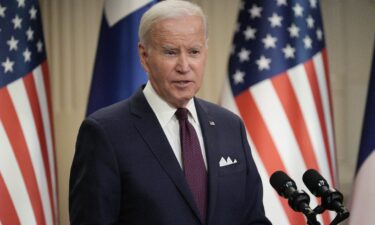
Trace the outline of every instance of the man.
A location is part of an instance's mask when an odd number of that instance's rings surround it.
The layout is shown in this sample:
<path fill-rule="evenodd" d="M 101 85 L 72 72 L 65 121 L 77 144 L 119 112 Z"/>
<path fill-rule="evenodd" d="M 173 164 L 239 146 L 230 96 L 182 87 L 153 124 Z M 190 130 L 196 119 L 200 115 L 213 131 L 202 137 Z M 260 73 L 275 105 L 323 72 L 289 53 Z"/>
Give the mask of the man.
<path fill-rule="evenodd" d="M 253 160 L 243 124 L 237 116 L 222 108 L 194 97 L 201 86 L 207 54 L 207 29 L 205 17 L 199 7 L 191 3 L 183 1 L 172 0 L 158 3 L 146 12 L 142 18 L 139 30 L 139 52 L 142 64 L 149 77 L 149 82 L 129 99 L 100 110 L 86 118 L 80 129 L 76 146 L 76 152 L 71 170 L 70 185 L 70 216 L 71 224 L 181 225 L 251 225 L 271 224 L 264 215 L 262 199 L 262 184 Z"/>

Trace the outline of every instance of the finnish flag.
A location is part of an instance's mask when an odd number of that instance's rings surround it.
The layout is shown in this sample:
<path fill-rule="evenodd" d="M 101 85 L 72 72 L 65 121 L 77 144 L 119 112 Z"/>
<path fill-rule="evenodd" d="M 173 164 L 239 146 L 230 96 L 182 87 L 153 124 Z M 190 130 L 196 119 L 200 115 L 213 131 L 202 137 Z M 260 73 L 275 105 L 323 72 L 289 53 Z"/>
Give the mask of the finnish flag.
<path fill-rule="evenodd" d="M 147 82 L 147 76 L 141 65 L 138 55 L 137 42 L 138 44 L 138 27 L 143 13 L 155 2 L 151 0 L 106 0 L 104 4 L 104 8 L 94 68 L 89 97 L 88 105 L 86 114 L 88 115 L 100 108 L 107 106 L 128 97 L 143 84 Z"/>

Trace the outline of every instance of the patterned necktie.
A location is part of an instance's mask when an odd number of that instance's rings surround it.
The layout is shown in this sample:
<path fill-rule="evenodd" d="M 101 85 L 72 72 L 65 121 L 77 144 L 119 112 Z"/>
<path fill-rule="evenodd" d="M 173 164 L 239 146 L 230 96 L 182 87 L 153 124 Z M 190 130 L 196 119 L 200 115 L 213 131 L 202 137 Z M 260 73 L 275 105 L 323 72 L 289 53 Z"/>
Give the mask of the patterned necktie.
<path fill-rule="evenodd" d="M 198 208 L 201 214 L 201 218 L 204 224 L 206 219 L 207 201 L 207 172 L 204 163 L 202 153 L 199 142 L 198 137 L 194 128 L 188 121 L 188 110 L 185 108 L 178 108 L 176 112 L 176 116 L 179 121 L 180 129 L 180 137 L 182 153 L 184 171 L 186 179 Z"/>

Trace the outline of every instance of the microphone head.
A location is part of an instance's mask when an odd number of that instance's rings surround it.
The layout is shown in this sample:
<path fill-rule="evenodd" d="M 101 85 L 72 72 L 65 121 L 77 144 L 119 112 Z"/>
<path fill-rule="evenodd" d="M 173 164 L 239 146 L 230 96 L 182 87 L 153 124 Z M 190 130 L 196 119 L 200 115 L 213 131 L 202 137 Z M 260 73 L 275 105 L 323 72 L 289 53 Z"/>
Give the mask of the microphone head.
<path fill-rule="evenodd" d="M 295 182 L 285 173 L 282 171 L 277 171 L 273 173 L 270 178 L 270 183 L 274 189 L 278 192 L 279 195 L 286 197 L 288 197 L 286 191 L 286 189 L 291 188 L 297 189 Z"/>
<path fill-rule="evenodd" d="M 310 169 L 306 171 L 303 176 L 303 181 L 308 189 L 312 192 L 315 196 L 320 197 L 323 191 L 329 189 L 329 186 L 327 182 L 317 171 L 313 169 Z"/>

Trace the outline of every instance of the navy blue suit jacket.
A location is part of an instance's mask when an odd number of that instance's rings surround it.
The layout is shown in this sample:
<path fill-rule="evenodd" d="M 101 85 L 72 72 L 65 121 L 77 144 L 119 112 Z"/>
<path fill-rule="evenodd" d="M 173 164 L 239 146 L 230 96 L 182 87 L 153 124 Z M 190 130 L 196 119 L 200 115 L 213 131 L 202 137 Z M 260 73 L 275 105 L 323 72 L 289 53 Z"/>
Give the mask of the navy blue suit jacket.
<path fill-rule="evenodd" d="M 271 224 L 265 216 L 262 200 L 262 187 L 261 180 L 253 160 L 243 124 L 238 116 L 214 104 L 195 98 L 196 109 L 199 118 L 205 145 L 208 168 L 208 200 L 207 221 L 201 222 L 191 193 L 185 180 L 183 172 L 159 123 L 154 113 L 140 90 L 129 99 L 100 110 L 86 118 L 81 126 L 76 145 L 76 150 L 71 170 L 69 205 L 71 225 L 91 224 L 160 225 L 266 225 Z M 222 157 L 236 159 L 236 164 L 220 167 L 219 162 Z"/>

